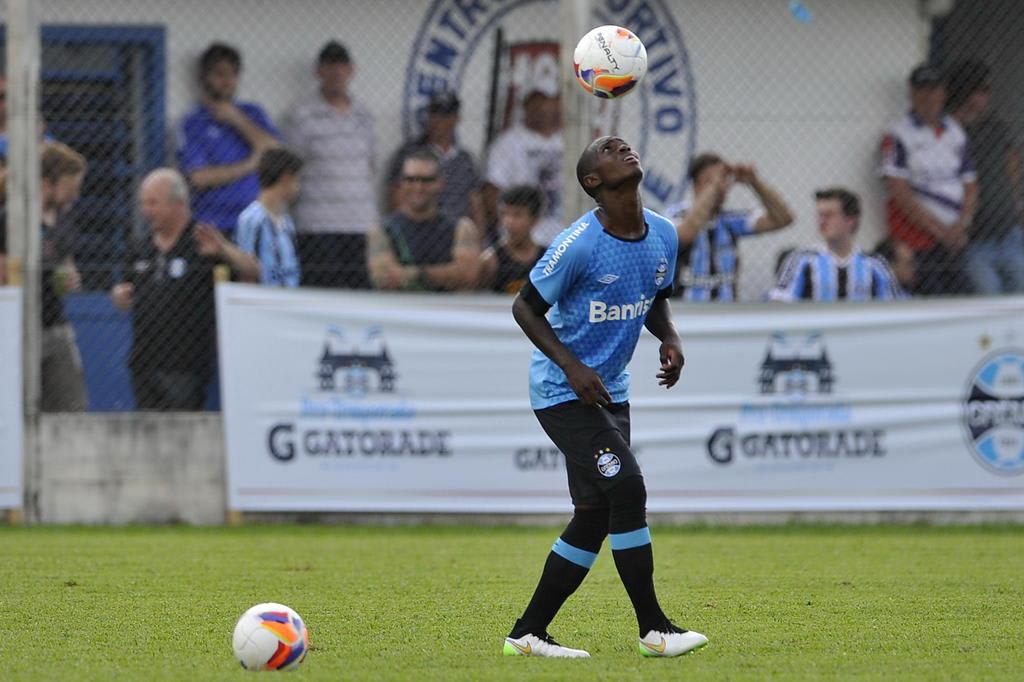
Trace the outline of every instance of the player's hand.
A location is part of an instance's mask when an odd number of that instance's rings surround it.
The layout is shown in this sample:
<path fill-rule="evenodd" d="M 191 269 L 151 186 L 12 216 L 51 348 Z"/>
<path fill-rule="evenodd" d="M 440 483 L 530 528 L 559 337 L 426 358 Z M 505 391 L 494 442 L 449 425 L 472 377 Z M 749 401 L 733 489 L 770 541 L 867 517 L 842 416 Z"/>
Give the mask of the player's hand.
<path fill-rule="evenodd" d="M 570 386 L 584 405 L 591 406 L 599 406 L 603 407 L 611 404 L 612 400 L 597 372 L 582 363 L 578 362 L 565 372 Z"/>
<path fill-rule="evenodd" d="M 681 348 L 678 342 L 671 341 L 662 343 L 659 350 L 661 365 L 661 371 L 657 374 L 658 384 L 666 387 L 666 389 L 673 387 L 677 382 L 680 377 L 681 372 L 685 362 L 684 356 Z"/>
<path fill-rule="evenodd" d="M 206 223 L 197 223 L 192 233 L 197 244 L 197 249 L 200 255 L 208 257 L 220 257 L 223 255 L 226 238 L 218 228 Z"/>
<path fill-rule="evenodd" d="M 730 167 L 736 181 L 748 185 L 752 185 L 756 183 L 758 179 L 756 168 L 751 164 L 735 164 Z"/>

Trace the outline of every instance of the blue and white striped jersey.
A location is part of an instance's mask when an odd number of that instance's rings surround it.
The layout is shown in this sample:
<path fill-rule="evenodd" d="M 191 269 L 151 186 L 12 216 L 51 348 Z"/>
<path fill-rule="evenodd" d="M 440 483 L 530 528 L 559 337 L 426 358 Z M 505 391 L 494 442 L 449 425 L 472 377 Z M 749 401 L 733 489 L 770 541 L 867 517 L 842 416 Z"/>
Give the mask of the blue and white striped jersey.
<path fill-rule="evenodd" d="M 840 259 L 825 248 L 796 250 L 786 259 L 775 287 L 769 294 L 769 299 L 777 301 L 793 301 L 808 300 L 824 302 L 841 301 L 891 300 L 907 297 L 884 259 L 855 250 L 847 259 Z"/>

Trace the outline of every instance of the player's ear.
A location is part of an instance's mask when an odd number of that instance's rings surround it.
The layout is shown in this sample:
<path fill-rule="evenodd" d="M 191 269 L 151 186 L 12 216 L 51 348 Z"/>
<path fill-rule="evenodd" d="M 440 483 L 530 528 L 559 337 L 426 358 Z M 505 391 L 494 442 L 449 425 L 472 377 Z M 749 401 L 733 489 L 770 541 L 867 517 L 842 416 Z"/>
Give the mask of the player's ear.
<path fill-rule="evenodd" d="M 596 173 L 589 173 L 583 177 L 583 185 L 588 194 L 594 196 L 598 187 L 599 187 L 601 183 L 599 178 Z"/>

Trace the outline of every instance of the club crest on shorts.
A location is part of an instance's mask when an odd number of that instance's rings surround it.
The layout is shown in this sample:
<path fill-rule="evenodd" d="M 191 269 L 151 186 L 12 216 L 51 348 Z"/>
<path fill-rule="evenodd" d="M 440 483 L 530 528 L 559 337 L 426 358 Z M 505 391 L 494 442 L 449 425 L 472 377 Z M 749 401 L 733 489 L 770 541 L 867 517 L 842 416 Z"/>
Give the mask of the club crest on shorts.
<path fill-rule="evenodd" d="M 621 462 L 617 455 L 613 453 L 610 449 L 606 448 L 598 451 L 595 456 L 597 460 L 597 467 L 600 473 L 605 477 L 610 478 L 615 476 L 621 469 Z"/>

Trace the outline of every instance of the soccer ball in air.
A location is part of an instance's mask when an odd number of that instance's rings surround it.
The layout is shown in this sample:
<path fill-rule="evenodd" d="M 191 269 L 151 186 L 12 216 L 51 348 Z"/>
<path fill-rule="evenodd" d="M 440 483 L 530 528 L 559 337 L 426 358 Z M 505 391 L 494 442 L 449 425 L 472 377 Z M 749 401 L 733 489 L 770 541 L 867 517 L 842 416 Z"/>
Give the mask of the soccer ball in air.
<path fill-rule="evenodd" d="M 303 662 L 309 647 L 309 637 L 307 628 L 299 615 L 289 607 L 276 603 L 261 603 L 247 610 L 238 621 L 233 632 L 233 647 L 235 656 L 246 670 L 252 671 L 273 670 L 294 670 Z"/>
<path fill-rule="evenodd" d="M 574 69 L 578 81 L 587 92 L 601 98 L 613 99 L 627 94 L 643 79 L 647 69 L 647 57 L 646 48 L 636 35 L 627 29 L 612 25 L 606 25 L 591 30 L 578 43 L 574 52 Z"/>

